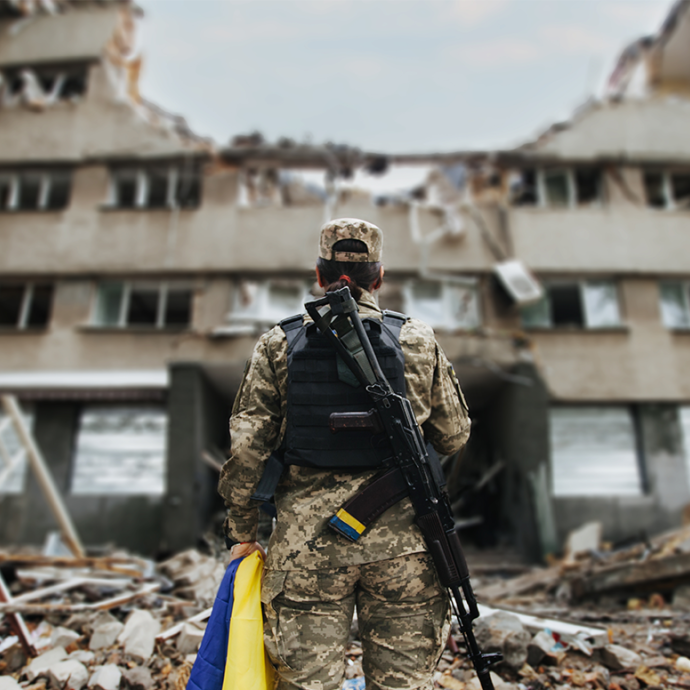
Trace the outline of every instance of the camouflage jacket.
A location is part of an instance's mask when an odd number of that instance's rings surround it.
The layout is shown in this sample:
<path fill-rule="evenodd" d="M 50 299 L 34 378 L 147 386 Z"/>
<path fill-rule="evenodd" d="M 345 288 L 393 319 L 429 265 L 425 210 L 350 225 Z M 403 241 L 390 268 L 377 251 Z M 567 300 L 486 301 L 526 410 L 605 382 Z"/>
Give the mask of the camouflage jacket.
<path fill-rule="evenodd" d="M 388 510 L 353 544 L 333 532 L 327 525 L 328 519 L 375 474 L 375 470 L 352 473 L 327 471 L 290 465 L 285 470 L 276 491 L 277 523 L 269 544 L 267 568 L 279 570 L 331 568 L 373 562 L 425 550 L 423 539 L 414 521 L 414 511 L 407 497 Z M 278 325 L 260 338 L 248 363 L 230 418 L 231 455 L 220 472 L 219 491 L 229 509 L 225 525 L 226 533 L 236 541 L 250 541 L 256 538 L 259 506 L 249 498 L 256 489 L 268 457 L 280 444 L 284 434 L 287 405 L 287 339 Z M 453 369 L 435 339 L 431 327 L 411 318 L 402 327 L 400 339 L 405 357 L 405 379 L 407 395 L 427 441 L 441 454 L 452 454 L 461 448 L 469 436 L 470 423 L 466 404 Z M 381 311 L 370 293 L 365 292 L 358 303 L 361 317 L 381 318 Z"/>

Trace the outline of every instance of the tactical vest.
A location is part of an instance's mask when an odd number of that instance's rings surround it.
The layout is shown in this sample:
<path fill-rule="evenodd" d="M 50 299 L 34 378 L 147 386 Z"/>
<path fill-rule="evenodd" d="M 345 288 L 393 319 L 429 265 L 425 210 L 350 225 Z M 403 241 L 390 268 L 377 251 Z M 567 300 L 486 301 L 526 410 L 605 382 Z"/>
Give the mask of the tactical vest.
<path fill-rule="evenodd" d="M 283 464 L 318 468 L 355 470 L 379 467 L 392 458 L 393 452 L 386 434 L 367 430 L 330 431 L 329 418 L 332 412 L 368 412 L 373 406 L 371 399 L 325 337 L 319 333 L 314 324 L 303 325 L 303 317 L 299 315 L 280 322 L 288 341 L 287 360 L 288 376 L 286 434 L 284 444 Z M 400 331 L 407 318 L 394 312 L 384 311 L 382 320 L 368 318 L 363 320 L 366 332 L 385 375 L 396 393 L 405 396 L 404 355 L 399 341 Z"/>

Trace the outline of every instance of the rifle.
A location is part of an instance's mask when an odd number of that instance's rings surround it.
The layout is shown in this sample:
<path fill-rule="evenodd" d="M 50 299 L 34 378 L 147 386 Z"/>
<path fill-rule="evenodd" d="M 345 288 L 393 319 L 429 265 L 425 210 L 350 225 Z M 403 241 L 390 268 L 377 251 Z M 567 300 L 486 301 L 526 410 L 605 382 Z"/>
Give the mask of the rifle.
<path fill-rule="evenodd" d="M 494 690 L 488 667 L 502 659 L 501 653 L 481 653 L 472 630 L 472 621 L 480 616 L 470 581 L 469 572 L 456 529 L 441 467 L 437 457 L 431 459 L 409 401 L 393 391 L 381 368 L 358 313 L 357 306 L 347 286 L 304 305 L 318 329 L 329 341 L 373 401 L 374 410 L 366 413 L 333 413 L 330 418 L 331 429 L 335 431 L 379 425 L 387 434 L 394 451 L 394 467 L 379 473 L 366 488 L 345 503 L 328 524 L 345 538 L 356 541 L 370 523 L 388 507 L 405 495 L 409 495 L 415 511 L 416 520 L 432 558 L 441 583 L 451 593 L 451 603 L 465 641 L 467 649 L 483 690 Z"/>

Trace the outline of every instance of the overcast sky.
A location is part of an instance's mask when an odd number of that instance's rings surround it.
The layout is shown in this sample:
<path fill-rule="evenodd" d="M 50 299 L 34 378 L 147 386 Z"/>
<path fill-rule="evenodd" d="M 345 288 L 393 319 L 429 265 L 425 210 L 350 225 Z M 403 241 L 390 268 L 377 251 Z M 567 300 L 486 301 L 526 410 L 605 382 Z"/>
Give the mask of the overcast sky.
<path fill-rule="evenodd" d="M 518 145 L 556 120 L 561 120 L 598 88 L 621 49 L 631 40 L 656 31 L 671 6 L 670 0 L 137 0 L 145 12 L 140 34 L 145 63 L 141 86 L 143 95 L 169 110 L 184 115 L 195 130 L 225 145 L 233 135 L 259 129 L 269 141 L 283 136 L 315 143 L 330 141 L 386 152 L 445 150 Z"/>

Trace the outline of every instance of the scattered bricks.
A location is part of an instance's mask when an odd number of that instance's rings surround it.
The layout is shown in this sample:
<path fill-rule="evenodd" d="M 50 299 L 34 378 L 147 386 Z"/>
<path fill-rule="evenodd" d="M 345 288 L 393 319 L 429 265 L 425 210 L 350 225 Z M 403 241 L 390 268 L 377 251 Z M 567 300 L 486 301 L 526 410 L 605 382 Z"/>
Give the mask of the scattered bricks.
<path fill-rule="evenodd" d="M 150 690 L 153 684 L 150 668 L 138 666 L 133 668 L 123 671 L 122 676 L 125 686 L 133 690 Z"/>
<path fill-rule="evenodd" d="M 178 651 L 184 655 L 196 653 L 202 640 L 204 635 L 204 631 L 193 624 L 189 623 L 185 623 L 181 632 L 177 637 L 176 646 Z"/>
<path fill-rule="evenodd" d="M 52 631 L 51 638 L 51 643 L 52 647 L 59 646 L 66 648 L 71 644 L 77 641 L 81 637 L 80 634 L 66 627 L 57 627 Z"/>
<path fill-rule="evenodd" d="M 618 645 L 609 644 L 602 648 L 600 652 L 602 663 L 611 670 L 616 671 L 626 668 L 637 668 L 642 662 L 641 656 L 632 651 Z"/>
<path fill-rule="evenodd" d="M 40 675 L 44 675 L 48 668 L 54 664 L 64 660 L 67 656 L 63 647 L 56 647 L 37 657 L 24 669 L 23 674 L 31 683 Z"/>
<path fill-rule="evenodd" d="M 22 689 L 18 682 L 14 678 L 10 676 L 0 676 L 0 690 L 22 690 Z"/>
<path fill-rule="evenodd" d="M 97 669 L 92 675 L 88 682 L 88 687 L 97 690 L 119 690 L 122 675 L 120 670 L 115 664 L 107 664 Z"/>
<path fill-rule="evenodd" d="M 48 670 L 47 674 L 53 687 L 62 688 L 65 690 L 80 690 L 86 685 L 89 675 L 88 671 L 84 665 L 78 661 L 73 659 L 68 659 L 52 665 Z"/>
<path fill-rule="evenodd" d="M 124 628 L 117 639 L 122 644 L 124 644 L 124 650 L 126 654 L 142 661 L 147 660 L 152 654 L 154 649 L 156 636 L 160 630 L 160 623 L 147 610 L 136 610 L 131 613 L 126 622 Z"/>
<path fill-rule="evenodd" d="M 485 652 L 501 652 L 504 657 L 504 662 L 515 669 L 521 669 L 527 658 L 527 649 L 531 637 L 517 617 L 506 612 L 500 611 L 485 618 L 478 619 L 475 625 L 475 635 L 480 648 Z"/>
<path fill-rule="evenodd" d="M 160 570 L 174 580 L 177 581 L 185 570 L 189 570 L 200 563 L 205 560 L 204 556 L 194 549 L 190 549 L 176 555 L 159 565 Z"/>
<path fill-rule="evenodd" d="M 517 689 L 518 686 L 504 681 L 495 672 L 490 672 L 490 677 L 493 683 L 495 690 L 510 690 Z M 475 674 L 470 681 L 466 683 L 466 690 L 482 690 L 480 680 Z"/>

